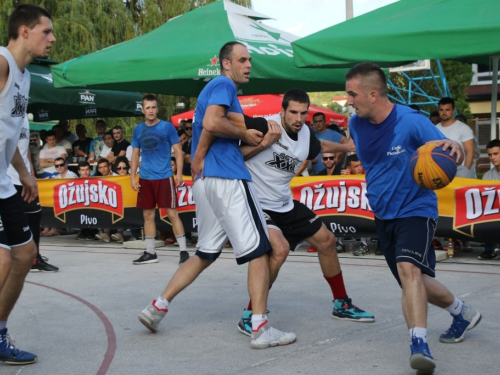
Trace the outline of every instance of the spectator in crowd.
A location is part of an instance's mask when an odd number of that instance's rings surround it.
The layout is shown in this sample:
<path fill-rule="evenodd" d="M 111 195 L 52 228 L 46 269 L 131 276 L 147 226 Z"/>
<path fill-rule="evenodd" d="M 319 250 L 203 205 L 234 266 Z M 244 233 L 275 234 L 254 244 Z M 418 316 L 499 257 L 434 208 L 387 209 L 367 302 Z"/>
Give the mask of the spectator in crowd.
<path fill-rule="evenodd" d="M 100 176 L 108 177 L 111 176 L 116 176 L 117 174 L 112 171 L 111 166 L 111 165 L 108 159 L 102 158 L 97 162 L 97 169 L 99 173 Z"/>
<path fill-rule="evenodd" d="M 322 161 L 325 167 L 325 168 L 316 174 L 319 176 L 340 175 L 341 173 L 341 167 L 337 162 L 335 153 L 326 153 L 326 152 L 322 154 Z"/>
<path fill-rule="evenodd" d="M 44 169 L 40 165 L 40 160 L 41 142 L 40 138 L 39 133 L 35 132 L 30 133 L 29 150 L 30 156 L 31 154 L 31 159 L 36 178 L 43 178 Z"/>
<path fill-rule="evenodd" d="M 496 181 L 500 180 L 500 139 L 494 139 L 488 143 L 486 147 L 488 155 L 490 162 L 493 166 L 490 170 L 483 175 L 483 180 L 489 180 Z M 500 243 L 484 243 L 484 252 L 478 256 L 478 259 L 483 260 L 490 260 L 496 258 L 500 252 Z"/>
<path fill-rule="evenodd" d="M 345 137 L 346 137 L 346 132 L 340 128 L 338 124 L 334 123 L 332 123 L 326 127 L 330 130 L 334 131 L 340 134 Z"/>
<path fill-rule="evenodd" d="M 63 132 L 63 136 L 65 140 L 66 140 L 71 144 L 77 140 L 78 136 L 70 131 L 70 122 L 67 120 L 59 120 L 59 121 L 58 125 L 62 128 Z"/>
<path fill-rule="evenodd" d="M 358 158 L 356 154 L 352 154 L 347 157 L 346 162 L 346 168 L 342 170 L 340 174 L 343 175 L 349 175 L 364 174 L 364 171 L 361 163 Z"/>
<path fill-rule="evenodd" d="M 114 169 L 115 174 L 119 176 L 124 176 L 129 174 L 130 167 L 129 162 L 129 161 L 126 157 L 120 156 L 122 157 L 117 157 L 115 162 Z M 117 242 L 122 243 L 124 242 L 124 238 L 123 233 L 124 232 L 123 228 L 121 228 L 116 230 L 116 232 L 111 234 L 111 240 L 113 240 Z"/>
<path fill-rule="evenodd" d="M 82 124 L 78 124 L 76 127 L 76 131 L 78 139 L 72 144 L 72 148 L 73 156 L 77 158 L 77 162 L 86 161 L 88 156 L 90 152 L 90 145 L 93 139 L 86 136 L 86 127 Z"/>
<path fill-rule="evenodd" d="M 108 154 L 107 159 L 109 160 L 110 164 L 114 164 L 117 157 L 122 156 L 126 156 L 127 149 L 131 144 L 124 137 L 124 131 L 122 126 L 115 126 L 112 131 L 114 139 L 114 143 L 110 153 Z"/>
<path fill-rule="evenodd" d="M 471 128 L 462 122 L 457 120 L 453 117 L 455 112 L 455 108 L 454 99 L 447 97 L 445 97 L 440 100 L 438 105 L 441 122 L 436 125 L 437 129 L 449 139 L 455 141 L 461 145 L 465 155 L 463 164 L 457 167 L 457 171 L 456 176 L 459 177 L 471 178 L 470 169 L 473 163 L 474 153 L 474 136 Z"/>
<path fill-rule="evenodd" d="M 101 157 L 101 151 L 104 145 L 104 135 L 106 131 L 106 124 L 104 120 L 97 120 L 95 126 L 97 137 L 93 139 L 90 145 L 89 155 L 88 159 L 89 163 L 93 163 L 95 160 L 99 160 Z M 111 133 L 111 138 L 113 138 L 112 135 Z"/>
<path fill-rule="evenodd" d="M 439 124 L 441 121 L 441 119 L 438 111 L 433 111 L 432 113 L 431 111 L 429 118 L 431 122 L 435 125 Z"/>
<path fill-rule="evenodd" d="M 326 140 L 338 143 L 346 143 L 348 142 L 347 138 L 336 132 L 326 128 L 326 122 L 324 113 L 318 112 L 313 115 L 313 126 L 316 133 L 316 137 L 320 140 Z M 325 167 L 322 161 L 322 154 L 318 154 L 317 158 L 312 160 L 312 170 L 314 175 L 316 175 L 325 168 Z M 343 154 L 339 155 L 340 163 L 338 164 L 342 164 L 345 153 L 341 153 Z"/>
<path fill-rule="evenodd" d="M 418 105 L 414 104 L 410 104 L 409 106 L 408 104 L 408 107 L 413 109 L 419 112 L 420 112 L 420 107 Z"/>
<path fill-rule="evenodd" d="M 113 136 L 112 131 L 109 131 L 104 133 L 103 137 L 103 141 L 104 143 L 100 151 L 100 158 L 93 160 L 99 160 L 103 158 L 108 158 L 108 156 L 111 152 L 111 150 L 114 144 L 114 140 Z"/>
<path fill-rule="evenodd" d="M 46 143 L 45 138 L 46 140 L 46 136 L 47 130 L 43 129 L 39 132 L 40 139 L 42 143 L 41 142 L 41 147 L 43 147 Z"/>
<path fill-rule="evenodd" d="M 67 158 L 67 152 L 65 148 L 57 145 L 56 140 L 56 136 L 54 131 L 48 131 L 45 138 L 46 142 L 45 146 L 41 150 L 39 156 L 39 164 L 43 169 L 44 167 L 43 178 L 49 178 L 58 174 L 58 172 L 54 165 L 56 158 L 62 157 L 63 158 Z"/>
<path fill-rule="evenodd" d="M 91 166 L 89 162 L 87 161 L 82 161 L 78 163 L 78 173 L 80 178 L 90 178 L 91 176 Z"/>
<path fill-rule="evenodd" d="M 98 232 L 96 229 L 90 228 L 85 228 L 80 230 L 76 237 L 76 239 L 81 240 L 95 240 L 95 237 Z M 91 178 L 91 166 L 89 162 L 87 161 L 82 161 L 78 163 L 78 173 L 80 178 Z"/>
<path fill-rule="evenodd" d="M 181 146 L 183 146 L 189 139 L 189 138 L 184 128 L 179 127 L 178 129 L 177 127 L 177 133 L 180 140 Z"/>
<path fill-rule="evenodd" d="M 183 128 L 188 139 L 182 144 L 182 150 L 184 157 L 184 161 L 182 174 L 189 176 L 191 175 L 191 154 L 192 132 L 192 120 L 186 120 Z"/>
<path fill-rule="evenodd" d="M 54 131 L 56 138 L 56 144 L 59 146 L 64 147 L 68 156 L 68 157 L 72 157 L 72 144 L 64 138 L 64 131 L 60 125 L 56 125 L 52 127 L 53 132 Z"/>

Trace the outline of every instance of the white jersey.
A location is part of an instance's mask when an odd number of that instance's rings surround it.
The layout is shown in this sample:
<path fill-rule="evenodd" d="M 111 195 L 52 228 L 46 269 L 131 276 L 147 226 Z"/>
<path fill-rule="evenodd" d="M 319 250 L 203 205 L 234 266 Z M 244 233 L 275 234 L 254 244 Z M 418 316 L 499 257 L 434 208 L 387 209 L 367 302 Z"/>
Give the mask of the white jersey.
<path fill-rule="evenodd" d="M 9 75 L 5 86 L 2 92 L 0 92 L 0 198 L 3 199 L 13 196 L 16 192 L 12 182 L 7 173 L 8 168 L 10 164 L 19 142 L 21 131 L 24 128 L 29 129 L 27 115 L 27 111 L 30 83 L 30 75 L 28 71 L 21 72 L 10 51 L 4 47 L 0 47 L 0 54 L 8 60 L 9 70 Z M 29 132 L 28 130 L 27 137 L 29 144 Z"/>
<path fill-rule="evenodd" d="M 29 126 L 29 122 L 26 120 L 22 127 L 18 143 L 18 147 L 23 160 L 26 167 L 29 173 L 31 173 L 31 168 L 30 163 L 28 158 L 29 146 L 30 131 Z M 11 180 L 14 185 L 22 185 L 19 178 L 19 175 L 15 168 L 10 163 L 7 173 Z"/>
<path fill-rule="evenodd" d="M 282 129 L 282 135 L 278 141 L 255 156 L 244 162 L 251 175 L 253 184 L 258 196 L 263 209 L 279 212 L 287 212 L 293 209 L 293 201 L 290 188 L 290 183 L 297 171 L 309 155 L 310 141 L 311 133 L 307 126 L 303 126 L 299 133 L 296 141 L 290 138 L 283 127 L 280 115 L 276 115 L 266 119 L 275 121 L 281 125 Z"/>

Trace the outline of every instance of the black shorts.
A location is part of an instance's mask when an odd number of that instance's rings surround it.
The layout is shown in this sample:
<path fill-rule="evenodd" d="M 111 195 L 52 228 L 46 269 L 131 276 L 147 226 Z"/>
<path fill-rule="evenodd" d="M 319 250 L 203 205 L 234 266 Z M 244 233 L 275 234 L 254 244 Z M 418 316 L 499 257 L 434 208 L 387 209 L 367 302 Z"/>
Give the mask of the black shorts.
<path fill-rule="evenodd" d="M 24 205 L 20 195 L 16 194 L 6 199 L 0 199 L 0 217 L 2 222 L 2 226 L 0 226 L 0 246 L 4 248 L 10 248 L 24 245 L 30 242 L 32 238 L 32 235 L 23 209 Z"/>
<path fill-rule="evenodd" d="M 37 213 L 41 211 L 41 206 L 39 202 L 39 197 L 37 196 L 33 201 L 28 203 L 29 202 L 24 201 L 21 196 L 23 187 L 20 185 L 14 185 L 17 191 L 19 196 L 23 202 L 24 208 L 24 212 L 27 214 Z"/>
<path fill-rule="evenodd" d="M 375 217 L 375 223 L 381 248 L 383 250 L 386 261 L 392 273 L 401 286 L 401 282 L 397 270 L 397 263 L 402 262 L 410 262 L 420 269 L 425 274 L 435 278 L 435 270 L 436 258 L 434 249 L 432 242 L 437 224 L 437 219 L 421 217 L 410 217 L 387 220 L 383 220 Z"/>
<path fill-rule="evenodd" d="M 290 248 L 293 251 L 299 246 L 301 242 L 317 233 L 321 228 L 323 223 L 319 216 L 318 216 L 306 206 L 297 200 L 293 200 L 293 207 L 290 211 L 282 213 L 268 210 L 264 210 L 264 215 L 268 228 L 280 230 L 287 241 L 289 242 Z"/>

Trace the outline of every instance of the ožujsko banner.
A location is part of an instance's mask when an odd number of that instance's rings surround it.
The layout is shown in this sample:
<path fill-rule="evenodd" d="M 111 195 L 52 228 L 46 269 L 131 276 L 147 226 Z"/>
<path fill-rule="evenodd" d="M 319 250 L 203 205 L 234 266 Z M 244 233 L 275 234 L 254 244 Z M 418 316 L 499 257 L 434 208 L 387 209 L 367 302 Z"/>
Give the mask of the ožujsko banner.
<path fill-rule="evenodd" d="M 135 208 L 137 193 L 131 189 L 129 176 L 115 176 L 106 178 L 100 177 L 85 179 L 59 179 L 39 180 L 40 200 L 43 214 L 42 225 L 52 227 L 81 228 L 140 228 L 143 224 L 142 211 Z M 363 176 L 308 177 L 293 178 L 291 185 L 293 197 L 306 205 L 319 215 L 330 230 L 337 236 L 376 236 L 373 215 L 366 196 L 366 183 Z M 500 220 L 500 182 L 455 178 L 449 186 L 437 191 L 439 210 L 439 217 L 436 236 L 497 242 L 499 238 L 497 231 Z M 178 187 L 178 211 L 186 231 L 196 231 L 195 203 L 192 194 L 192 181 L 186 177 L 184 186 Z M 157 229 L 168 229 L 171 225 L 165 210 L 161 208 L 157 217 Z"/>

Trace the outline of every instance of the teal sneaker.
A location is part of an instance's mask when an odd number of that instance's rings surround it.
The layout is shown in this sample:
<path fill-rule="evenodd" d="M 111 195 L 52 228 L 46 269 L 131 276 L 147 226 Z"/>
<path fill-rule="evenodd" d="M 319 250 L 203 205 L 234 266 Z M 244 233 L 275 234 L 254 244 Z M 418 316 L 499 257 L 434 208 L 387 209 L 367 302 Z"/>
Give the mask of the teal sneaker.
<path fill-rule="evenodd" d="M 356 306 L 352 304 L 352 300 L 348 297 L 343 299 L 337 299 L 333 301 L 333 310 L 332 314 L 333 318 L 341 320 L 345 320 L 359 322 L 374 322 L 374 315 L 364 311 Z"/>
<path fill-rule="evenodd" d="M 412 343 L 410 347 L 411 352 L 410 361 L 410 368 L 417 370 L 417 374 L 432 374 L 436 366 L 435 365 L 434 359 L 431 354 L 427 343 L 422 340 L 424 339 L 413 336 L 412 339 Z"/>
<path fill-rule="evenodd" d="M 238 330 L 242 333 L 246 335 L 251 337 L 252 333 L 252 324 L 251 320 L 252 314 L 252 310 L 250 310 L 244 309 L 242 316 L 238 324 Z"/>

